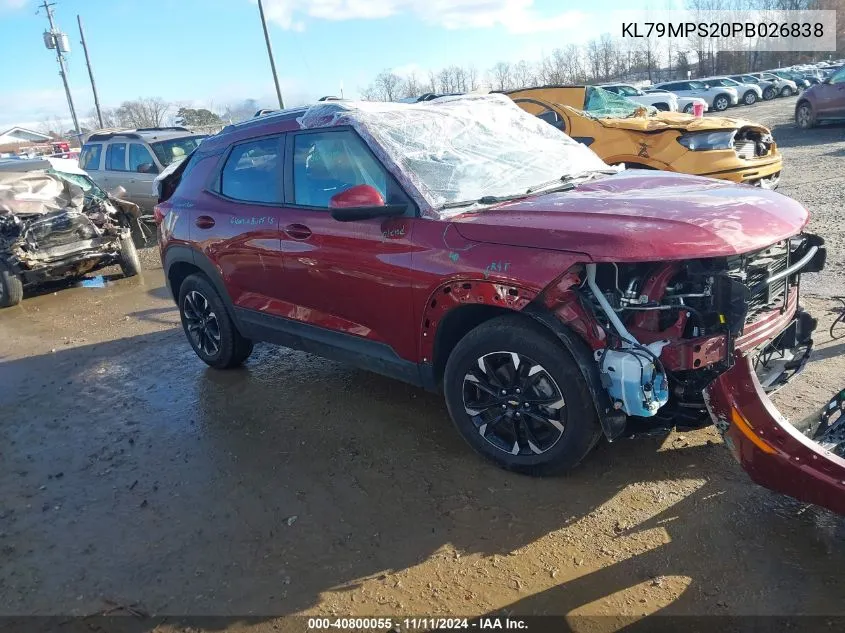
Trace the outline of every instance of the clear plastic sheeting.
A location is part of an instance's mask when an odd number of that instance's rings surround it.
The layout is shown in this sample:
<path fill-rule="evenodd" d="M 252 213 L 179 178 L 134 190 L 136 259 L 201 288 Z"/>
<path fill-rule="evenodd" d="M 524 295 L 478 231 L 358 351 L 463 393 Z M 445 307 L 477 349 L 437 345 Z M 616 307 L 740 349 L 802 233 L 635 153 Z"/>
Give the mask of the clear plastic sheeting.
<path fill-rule="evenodd" d="M 587 87 L 585 110 L 588 115 L 597 118 L 625 118 L 637 116 L 647 116 L 655 114 L 659 111 L 652 106 L 644 105 L 612 92 L 596 87 Z"/>
<path fill-rule="evenodd" d="M 0 215 L 8 213 L 24 216 L 29 215 L 39 215 L 64 210 L 82 211 L 85 200 L 85 192 L 82 187 L 67 180 L 56 174 L 36 171 L 22 172 L 0 171 Z"/>
<path fill-rule="evenodd" d="M 521 195 L 531 189 L 569 177 L 609 170 L 608 166 L 590 149 L 574 141 L 561 131 L 521 109 L 510 99 L 502 94 L 447 97 L 416 104 L 369 102 L 323 102 L 310 107 L 298 121 L 303 128 L 351 125 L 418 203 L 424 216 L 439 218 L 476 209 L 484 204 L 482 198 Z M 466 206 L 451 208 L 462 203 L 471 203 Z"/>

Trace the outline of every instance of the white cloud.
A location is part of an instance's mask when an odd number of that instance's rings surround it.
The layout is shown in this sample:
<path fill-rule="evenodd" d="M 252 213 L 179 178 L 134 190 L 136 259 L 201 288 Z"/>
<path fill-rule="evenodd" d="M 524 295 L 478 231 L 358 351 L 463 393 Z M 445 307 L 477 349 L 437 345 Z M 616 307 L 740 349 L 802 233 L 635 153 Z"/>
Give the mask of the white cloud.
<path fill-rule="evenodd" d="M 23 8 L 27 4 L 29 0 L 0 0 L 0 11 L 9 10 L 15 10 Z"/>
<path fill-rule="evenodd" d="M 379 19 L 402 14 L 412 15 L 428 23 L 448 29 L 487 28 L 500 25 L 515 33 L 525 33 L 576 28 L 585 17 L 580 12 L 570 11 L 548 15 L 541 14 L 534 7 L 534 0 L 263 0 L 267 18 L 286 29 L 303 30 L 305 18 L 338 21 L 356 19 Z"/>

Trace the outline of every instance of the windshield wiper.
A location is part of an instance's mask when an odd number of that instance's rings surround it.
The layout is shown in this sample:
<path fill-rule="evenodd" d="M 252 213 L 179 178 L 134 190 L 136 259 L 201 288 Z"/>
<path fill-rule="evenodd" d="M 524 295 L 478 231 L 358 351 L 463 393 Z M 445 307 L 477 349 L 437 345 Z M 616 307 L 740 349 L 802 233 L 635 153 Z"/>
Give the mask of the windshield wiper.
<path fill-rule="evenodd" d="M 537 185 L 528 189 L 526 193 L 531 194 L 539 191 L 556 184 L 561 183 L 558 187 L 551 188 L 547 192 L 566 191 L 571 190 L 578 184 L 576 181 L 588 180 L 602 174 L 610 175 L 616 173 L 616 170 L 609 170 L 598 170 L 572 175 L 566 175 L 558 179 Z"/>

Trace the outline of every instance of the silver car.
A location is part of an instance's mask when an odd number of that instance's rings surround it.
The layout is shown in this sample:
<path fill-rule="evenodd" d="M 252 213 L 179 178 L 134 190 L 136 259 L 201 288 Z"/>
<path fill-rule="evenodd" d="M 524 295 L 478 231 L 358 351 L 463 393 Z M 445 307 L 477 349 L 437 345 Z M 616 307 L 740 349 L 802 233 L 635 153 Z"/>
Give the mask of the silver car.
<path fill-rule="evenodd" d="M 99 131 L 90 135 L 81 150 L 79 164 L 101 188 L 111 192 L 122 186 L 126 193 L 120 197 L 130 200 L 149 213 L 157 201 L 153 196 L 153 182 L 156 176 L 171 163 L 190 154 L 207 135 L 193 133 L 185 127 L 161 127 L 131 130 Z"/>
<path fill-rule="evenodd" d="M 692 81 L 679 81 L 667 82 L 656 85 L 655 88 L 669 91 L 681 97 L 698 97 L 704 99 L 709 104 L 710 109 L 721 112 L 733 105 L 738 105 L 739 101 L 737 90 L 730 87 L 715 86 L 709 87 L 702 81 L 694 80 Z"/>
<path fill-rule="evenodd" d="M 739 96 L 740 102 L 746 105 L 752 105 L 758 101 L 763 99 L 763 92 L 761 87 L 755 83 L 742 83 L 728 77 L 721 76 L 705 78 L 699 80 L 712 87 L 717 86 L 735 88 Z"/>
<path fill-rule="evenodd" d="M 779 94 L 778 87 L 773 81 L 763 80 L 751 75 L 744 74 L 731 76 L 728 78 L 743 84 L 750 84 L 759 86 L 761 88 L 763 100 L 770 100 L 775 98 Z"/>
<path fill-rule="evenodd" d="M 791 80 L 782 78 L 769 72 L 763 72 L 759 73 L 752 73 L 751 75 L 759 79 L 769 81 L 773 83 L 779 96 L 786 97 L 798 94 L 799 91 L 796 83 Z"/>

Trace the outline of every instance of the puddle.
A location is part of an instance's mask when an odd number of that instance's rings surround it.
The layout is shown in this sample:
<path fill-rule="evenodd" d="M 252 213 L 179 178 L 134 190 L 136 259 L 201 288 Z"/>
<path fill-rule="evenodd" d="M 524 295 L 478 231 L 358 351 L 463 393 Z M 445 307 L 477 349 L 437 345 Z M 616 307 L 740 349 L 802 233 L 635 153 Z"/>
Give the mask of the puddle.
<path fill-rule="evenodd" d="M 89 278 L 85 279 L 74 285 L 77 287 L 101 288 L 106 286 L 107 282 L 104 276 L 95 276 L 97 277 Z"/>

